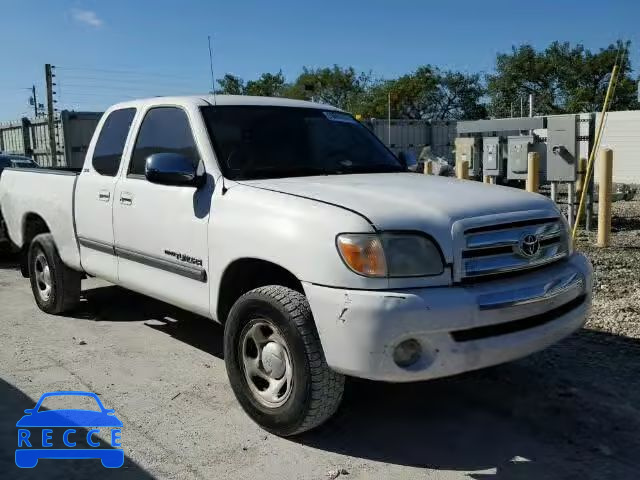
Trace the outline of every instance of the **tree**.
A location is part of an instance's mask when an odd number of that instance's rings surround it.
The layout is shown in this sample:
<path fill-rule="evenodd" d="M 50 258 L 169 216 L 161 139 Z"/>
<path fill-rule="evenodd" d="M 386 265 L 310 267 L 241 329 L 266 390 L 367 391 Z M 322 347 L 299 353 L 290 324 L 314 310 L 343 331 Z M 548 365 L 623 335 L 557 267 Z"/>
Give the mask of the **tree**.
<path fill-rule="evenodd" d="M 283 92 L 286 82 L 281 70 L 277 74 L 268 73 L 264 73 L 256 80 L 251 80 L 246 83 L 245 92 L 246 95 L 262 96 L 280 96 Z"/>
<path fill-rule="evenodd" d="M 611 45 L 595 54 L 585 49 L 582 45 L 578 45 L 570 51 L 569 56 L 570 63 L 565 63 L 562 73 L 561 84 L 565 92 L 565 111 L 570 112 L 597 111 L 602 108 L 612 69 L 617 57 L 619 61 L 619 73 L 610 110 L 626 110 L 638 108 L 636 82 L 632 77 L 630 63 L 623 52 L 629 52 L 630 42 L 623 43 L 619 40 L 616 45 Z M 553 44 L 551 49 L 559 48 L 568 50 L 568 44 L 559 45 Z"/>
<path fill-rule="evenodd" d="M 426 115 L 430 120 L 472 120 L 485 118 L 487 114 L 486 106 L 480 101 L 486 92 L 482 83 L 480 75 L 449 71 L 443 72 L 436 70 L 436 91 L 432 93 L 430 100 L 431 105 Z"/>
<path fill-rule="evenodd" d="M 480 76 L 448 71 L 442 71 L 430 65 L 426 65 L 409 74 L 404 75 L 396 79 L 377 83 L 363 97 L 362 102 L 358 105 L 359 111 L 364 117 L 382 118 L 388 115 L 390 95 L 391 113 L 392 118 L 423 119 L 434 121 L 441 120 L 474 119 L 486 117 L 486 109 L 481 100 L 485 92 Z"/>
<path fill-rule="evenodd" d="M 349 110 L 359 101 L 361 95 L 365 93 L 371 82 L 371 73 L 357 73 L 353 67 L 343 67 L 335 66 L 314 69 L 305 67 L 294 83 L 285 92 L 290 98 L 311 99 L 321 103 L 326 103 L 341 108 Z"/>
<path fill-rule="evenodd" d="M 612 68 L 621 51 L 629 48 L 629 42 L 624 44 L 620 41 L 615 45 L 611 45 L 597 53 L 593 53 L 580 44 L 573 47 L 568 43 L 554 42 L 543 51 L 536 51 L 530 44 L 512 48 L 511 54 L 498 54 L 496 62 L 496 73 L 488 76 L 487 82 L 491 114 L 495 116 L 509 116 L 513 105 L 519 104 L 521 98 L 527 99 L 530 94 L 534 94 L 535 114 L 556 114 L 586 112 L 601 109 Z M 634 97 L 635 83 L 631 76 L 631 68 L 629 62 L 623 62 L 612 110 L 636 109 L 637 103 Z"/>
<path fill-rule="evenodd" d="M 223 78 L 217 80 L 220 88 L 215 92 L 219 94 L 238 95 L 243 95 L 245 92 L 245 88 L 244 81 L 240 77 L 230 74 L 225 74 Z"/>

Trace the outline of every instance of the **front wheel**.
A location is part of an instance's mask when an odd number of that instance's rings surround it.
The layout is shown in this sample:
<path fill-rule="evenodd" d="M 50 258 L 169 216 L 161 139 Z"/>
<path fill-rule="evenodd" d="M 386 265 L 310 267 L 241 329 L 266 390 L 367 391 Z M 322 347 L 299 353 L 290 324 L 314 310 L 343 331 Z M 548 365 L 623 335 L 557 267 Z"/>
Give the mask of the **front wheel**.
<path fill-rule="evenodd" d="M 28 261 L 30 281 L 34 297 L 39 308 L 48 314 L 61 314 L 73 309 L 80 300 L 81 284 L 81 274 L 65 265 L 58 254 L 52 235 L 47 233 L 38 235 L 33 239 L 28 251 Z"/>
<path fill-rule="evenodd" d="M 224 334 L 224 352 L 227 371 L 234 394 L 247 414 L 262 427 L 278 436 L 291 436 L 311 429 L 321 424 L 333 415 L 341 402 L 344 388 L 344 377 L 333 371 L 327 366 L 308 302 L 303 294 L 282 286 L 268 286 L 255 289 L 240 297 L 230 311 Z"/>

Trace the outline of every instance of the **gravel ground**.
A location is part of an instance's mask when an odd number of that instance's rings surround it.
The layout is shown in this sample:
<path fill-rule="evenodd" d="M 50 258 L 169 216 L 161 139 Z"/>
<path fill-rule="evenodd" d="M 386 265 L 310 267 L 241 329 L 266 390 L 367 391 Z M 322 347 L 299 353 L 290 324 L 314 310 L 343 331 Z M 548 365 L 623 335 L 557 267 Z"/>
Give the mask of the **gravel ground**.
<path fill-rule="evenodd" d="M 586 327 L 593 329 L 634 338 L 640 338 L 640 199 L 613 203 L 612 234 L 612 248 L 603 249 L 593 246 L 595 242 L 595 234 L 588 235 L 583 233 L 579 239 L 578 248 L 586 252 L 589 256 L 595 268 L 595 292 L 593 312 Z"/>
<path fill-rule="evenodd" d="M 637 479 L 640 443 L 640 201 L 614 203 L 614 236 L 612 249 L 591 248 L 592 238 L 581 236 L 578 247 L 589 254 L 597 270 L 593 311 L 585 328 L 547 350 L 515 362 L 452 378 L 409 385 L 393 385 L 353 380 L 348 382 L 345 400 L 336 417 L 317 430 L 294 439 L 280 439 L 263 432 L 241 412 L 228 385 L 221 350 L 222 330 L 209 322 L 158 302 L 101 282 L 85 281 L 82 308 L 71 317 L 54 317 L 43 314 L 34 305 L 28 283 L 20 277 L 13 259 L 0 260 L 0 478 L 59 479 L 109 478 L 324 479 L 340 477 L 353 480 L 373 478 L 396 479 Z M 43 392 L 60 389 L 94 390 L 123 422 L 124 468 L 116 470 L 103 469 L 97 461 L 41 461 L 34 470 L 19 470 L 14 466 L 15 424 L 25 408 L 30 408 Z"/>

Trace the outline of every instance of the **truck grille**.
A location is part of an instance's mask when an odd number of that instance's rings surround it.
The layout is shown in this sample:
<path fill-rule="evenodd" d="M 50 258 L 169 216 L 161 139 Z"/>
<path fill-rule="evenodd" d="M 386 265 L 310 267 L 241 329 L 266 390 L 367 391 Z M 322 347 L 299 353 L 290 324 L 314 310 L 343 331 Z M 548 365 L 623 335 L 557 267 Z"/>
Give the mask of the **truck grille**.
<path fill-rule="evenodd" d="M 522 221 L 505 224 L 470 228 L 464 232 L 464 247 L 462 253 L 462 279 L 470 279 L 518 271 L 537 267 L 560 259 L 568 255 L 568 236 L 563 223 L 557 217 L 541 219 Z"/>

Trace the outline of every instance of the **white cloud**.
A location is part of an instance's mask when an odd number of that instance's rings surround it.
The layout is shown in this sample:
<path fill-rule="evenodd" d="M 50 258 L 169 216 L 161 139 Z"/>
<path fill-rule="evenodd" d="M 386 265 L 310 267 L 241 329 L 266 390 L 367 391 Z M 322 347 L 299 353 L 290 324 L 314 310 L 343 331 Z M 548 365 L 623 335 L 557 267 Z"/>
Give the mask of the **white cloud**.
<path fill-rule="evenodd" d="M 76 21 L 92 27 L 98 28 L 102 26 L 104 22 L 97 15 L 94 11 L 78 9 L 71 9 L 72 18 Z"/>

